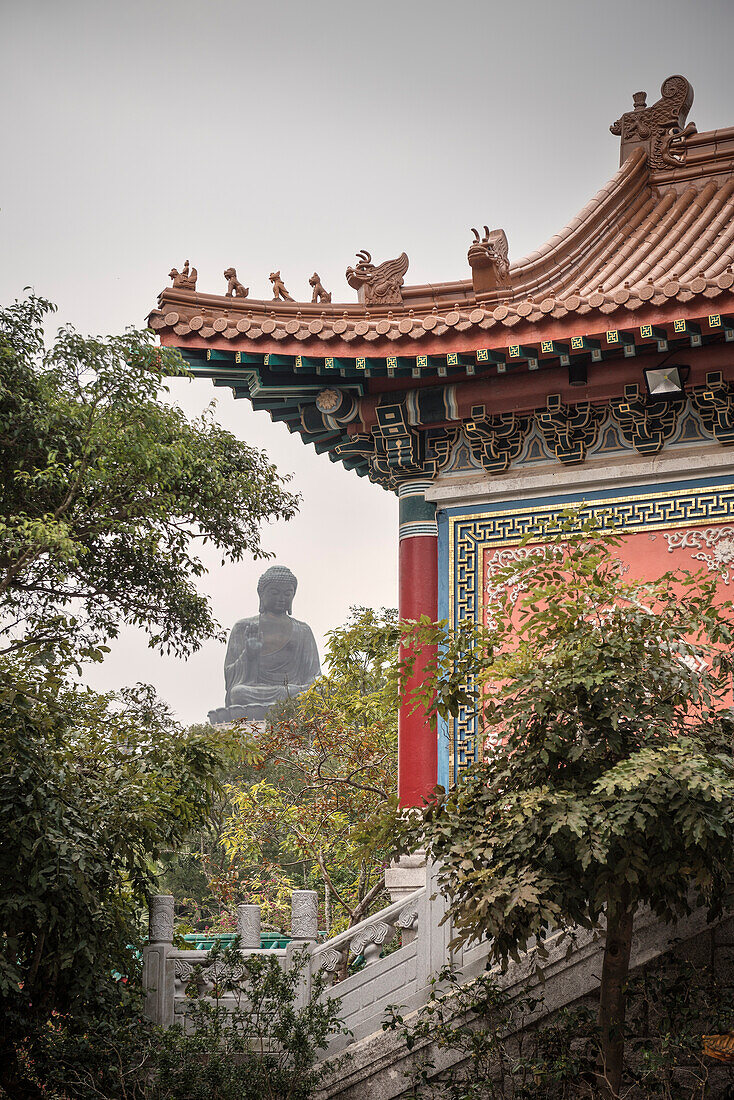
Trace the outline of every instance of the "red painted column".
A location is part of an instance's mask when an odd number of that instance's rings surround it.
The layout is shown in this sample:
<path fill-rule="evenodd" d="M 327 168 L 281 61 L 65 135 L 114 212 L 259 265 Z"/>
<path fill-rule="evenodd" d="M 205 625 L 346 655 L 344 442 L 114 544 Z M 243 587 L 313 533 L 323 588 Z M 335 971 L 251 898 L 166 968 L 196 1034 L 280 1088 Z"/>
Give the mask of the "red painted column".
<path fill-rule="evenodd" d="M 437 617 L 438 573 L 438 535 L 434 504 L 425 500 L 425 492 L 431 482 L 408 482 L 400 487 L 399 610 L 401 619 L 414 620 L 425 614 L 434 622 Z M 413 704 L 408 701 L 402 704 L 399 711 L 398 734 L 398 796 L 402 806 L 420 806 L 433 790 L 437 781 L 437 735 L 422 708 L 413 710 Z M 409 699 L 411 685 L 421 682 L 425 665 L 431 654 L 426 651 L 418 655 L 406 694 Z"/>

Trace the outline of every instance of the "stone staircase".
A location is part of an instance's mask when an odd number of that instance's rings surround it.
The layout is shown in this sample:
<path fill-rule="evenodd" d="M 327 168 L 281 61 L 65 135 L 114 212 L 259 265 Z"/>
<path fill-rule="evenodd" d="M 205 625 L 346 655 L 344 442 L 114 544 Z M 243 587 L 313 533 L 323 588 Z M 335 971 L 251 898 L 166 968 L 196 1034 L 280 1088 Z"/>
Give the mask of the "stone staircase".
<path fill-rule="evenodd" d="M 331 1082 L 322 1089 L 318 1100 L 395 1100 L 405 1093 L 411 1062 L 422 1053 L 419 1047 L 409 1053 L 399 1035 L 381 1030 L 388 1004 L 401 1004 L 406 1019 L 428 1002 L 434 977 L 449 960 L 467 982 L 484 970 L 487 962 L 487 943 L 482 942 L 450 952 L 448 945 L 453 935 L 450 919 L 443 922 L 447 903 L 438 888 L 435 866 L 424 870 L 425 884 L 348 930 L 324 942 L 318 943 L 316 892 L 293 891 L 291 941 L 286 948 L 267 951 L 288 967 L 295 952 L 307 948 L 308 961 L 299 997 L 304 1004 L 309 998 L 312 977 L 321 970 L 339 976 L 357 958 L 364 964 L 329 990 L 341 999 L 341 1018 L 351 1036 L 338 1035 L 324 1057 L 336 1066 Z M 144 978 L 147 1016 L 162 1026 L 186 1022 L 186 986 L 195 966 L 205 964 L 208 952 L 173 948 L 173 897 L 165 896 L 152 899 L 150 917 L 150 938 L 144 954 Z M 578 930 L 570 952 L 568 939 L 560 935 L 545 942 L 549 954 L 543 963 L 542 1008 L 524 1022 L 526 1026 L 598 990 L 603 948 L 600 940 L 587 931 Z M 700 910 L 673 926 L 662 925 L 646 910 L 637 916 L 631 966 L 643 966 L 666 952 L 677 942 L 683 943 L 689 954 L 698 952 L 705 964 L 730 967 L 734 956 L 734 917 L 711 928 Z M 512 995 L 541 993 L 532 951 L 522 962 L 497 971 L 497 981 Z M 243 954 L 260 952 L 260 914 L 257 906 L 239 906 L 238 926 Z M 438 1070 L 451 1066 L 451 1052 L 432 1052 Z M 214 984 L 221 961 L 204 968 L 204 980 Z M 398 931 L 400 946 L 383 955 L 386 946 L 394 945 Z"/>

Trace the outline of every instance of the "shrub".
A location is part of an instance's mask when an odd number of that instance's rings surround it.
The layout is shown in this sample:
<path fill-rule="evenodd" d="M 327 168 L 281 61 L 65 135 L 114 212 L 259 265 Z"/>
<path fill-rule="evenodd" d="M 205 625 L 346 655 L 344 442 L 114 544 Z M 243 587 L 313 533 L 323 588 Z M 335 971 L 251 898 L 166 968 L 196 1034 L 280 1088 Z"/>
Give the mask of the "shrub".
<path fill-rule="evenodd" d="M 71 1019 L 60 1018 L 49 1031 L 43 1057 L 34 1067 L 49 1100 L 286 1100 L 308 1100 L 324 1074 L 317 1062 L 319 1051 L 325 1049 L 331 1036 L 340 1032 L 338 999 L 320 997 L 325 983 L 318 976 L 313 980 L 310 997 L 299 1005 L 299 995 L 304 979 L 305 953 L 297 954 L 287 970 L 271 955 L 243 955 L 237 943 L 227 949 L 214 948 L 190 976 L 187 991 L 186 1026 L 176 1025 L 166 1030 L 154 1027 L 141 1017 L 137 996 L 125 992 L 108 1017 L 82 1029 Z"/>

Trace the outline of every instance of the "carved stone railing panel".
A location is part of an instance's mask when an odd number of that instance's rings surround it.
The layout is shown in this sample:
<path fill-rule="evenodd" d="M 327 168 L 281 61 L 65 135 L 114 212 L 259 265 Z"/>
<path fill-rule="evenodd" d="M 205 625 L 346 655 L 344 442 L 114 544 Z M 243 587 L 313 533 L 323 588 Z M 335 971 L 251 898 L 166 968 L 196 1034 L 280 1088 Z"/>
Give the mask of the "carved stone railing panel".
<path fill-rule="evenodd" d="M 320 953 L 319 957 L 322 969 L 328 972 L 335 972 L 339 966 L 343 958 L 343 951 L 335 948 L 328 948 Z"/>
<path fill-rule="evenodd" d="M 397 922 L 398 928 L 407 930 L 413 928 L 418 919 L 419 911 L 418 899 L 417 898 L 405 905 L 398 918 Z"/>
<path fill-rule="evenodd" d="M 353 954 L 364 956 L 365 964 L 369 965 L 378 959 L 384 946 L 392 940 L 395 934 L 393 925 L 382 920 L 378 920 L 362 930 L 351 942 L 350 948 Z"/>
<path fill-rule="evenodd" d="M 410 932 L 418 920 L 421 899 L 425 897 L 425 887 L 406 898 L 398 901 L 315 948 L 313 958 L 315 967 L 335 974 L 348 958 L 363 955 L 366 967 L 379 960 L 383 948 L 392 941 L 396 932 Z"/>

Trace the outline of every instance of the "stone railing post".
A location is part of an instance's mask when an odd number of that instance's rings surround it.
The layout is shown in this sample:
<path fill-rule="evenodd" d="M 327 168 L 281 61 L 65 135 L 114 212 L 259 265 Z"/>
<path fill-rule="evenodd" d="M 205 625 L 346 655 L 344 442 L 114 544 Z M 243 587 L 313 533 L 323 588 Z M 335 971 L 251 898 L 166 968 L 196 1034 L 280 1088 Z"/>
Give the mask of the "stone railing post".
<path fill-rule="evenodd" d="M 427 869 L 425 935 L 425 940 L 420 955 L 427 979 L 439 972 L 443 966 L 450 962 L 460 967 L 463 959 L 463 947 L 456 953 L 451 952 L 448 945 L 453 935 L 452 922 L 448 920 L 442 923 L 448 907 L 448 902 L 439 885 L 439 864 L 429 863 Z"/>
<path fill-rule="evenodd" d="M 160 1026 L 169 1026 L 173 1019 L 173 975 L 168 973 L 167 960 L 173 944 L 174 918 L 174 898 L 170 895 L 159 895 L 151 898 L 149 905 L 149 941 L 144 950 L 143 971 L 143 983 L 145 994 L 144 1012 L 149 1019 Z"/>
<path fill-rule="evenodd" d="M 239 904 L 237 908 L 237 932 L 240 939 L 240 948 L 245 949 L 259 949 L 261 945 L 261 909 L 259 905 L 251 904 Z"/>
<path fill-rule="evenodd" d="M 401 856 L 387 867 L 384 872 L 385 885 L 393 903 L 401 900 L 426 884 L 428 871 L 425 850 L 421 849 L 414 853 Z M 403 930 L 402 935 L 402 944 L 406 945 L 414 940 L 417 933 L 415 928 Z"/>
<path fill-rule="evenodd" d="M 170 895 L 156 895 L 151 898 L 149 909 L 149 941 L 150 945 L 158 943 L 172 945 L 174 926 L 174 897 Z"/>
<path fill-rule="evenodd" d="M 312 941 L 316 941 L 318 937 L 318 899 L 316 891 L 308 890 L 297 890 L 292 892 L 291 913 L 291 935 L 293 939 Z"/>
<path fill-rule="evenodd" d="M 420 849 L 414 853 L 406 854 L 391 862 L 384 872 L 385 886 L 391 897 L 391 903 L 401 900 L 426 884 L 427 876 L 427 864 L 426 853 L 424 849 Z"/>
<path fill-rule="evenodd" d="M 301 980 L 296 994 L 295 1007 L 300 1009 L 309 1003 L 311 996 L 312 963 L 311 952 L 317 941 L 318 935 L 318 897 L 316 891 L 306 890 L 297 890 L 292 892 L 291 909 L 291 939 L 287 951 L 287 965 L 292 965 L 293 954 L 306 951 L 308 958 L 301 975 Z"/>

